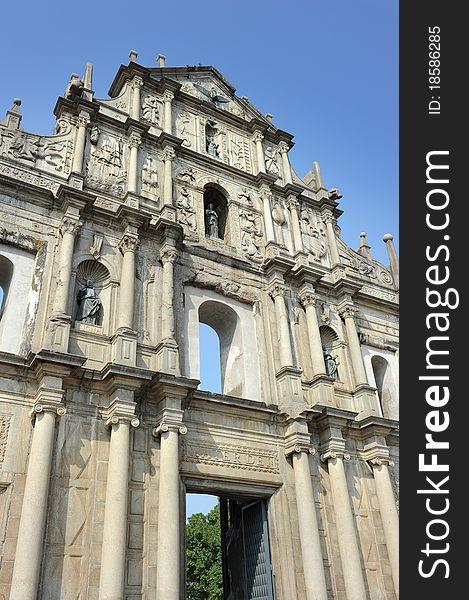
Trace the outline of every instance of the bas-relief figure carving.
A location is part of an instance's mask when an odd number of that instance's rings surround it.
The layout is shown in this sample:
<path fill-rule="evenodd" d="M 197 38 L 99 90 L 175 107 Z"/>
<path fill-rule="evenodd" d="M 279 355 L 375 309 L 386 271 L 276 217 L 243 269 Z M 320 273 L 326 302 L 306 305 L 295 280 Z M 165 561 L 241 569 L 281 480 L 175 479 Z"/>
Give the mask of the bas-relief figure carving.
<path fill-rule="evenodd" d="M 84 323 L 88 323 L 96 325 L 98 324 L 100 310 L 101 308 L 101 302 L 94 288 L 93 280 L 87 280 L 84 287 L 78 292 L 77 298 L 78 308 L 76 316 L 76 320 Z"/>
<path fill-rule="evenodd" d="M 367 345 L 366 352 L 397 351 L 397 290 L 385 288 L 393 281 L 384 265 L 347 248 L 334 224 L 343 276 L 362 286 L 351 301 L 360 316 L 343 324 L 338 317 L 341 299 L 326 260 L 330 231 L 322 227 L 324 212 L 314 201 L 323 180 L 292 178 L 304 190 L 291 204 L 282 185 L 261 183 L 274 179 L 256 173 L 250 162 L 254 151 L 253 126 L 238 119 L 237 104 L 245 106 L 246 119 L 258 118 L 262 125 L 266 172 L 279 176 L 282 169 L 275 126 L 246 100 L 238 99 L 214 71 L 195 70 L 205 93 L 188 81 L 195 69 L 148 70 L 156 90 L 162 76 L 182 86 L 171 106 L 176 142 L 170 163 L 174 194 L 163 212 L 158 203 L 161 148 L 153 135 L 142 134 L 142 144 L 133 152 L 137 193 L 147 200 L 132 208 L 122 200 L 131 155 L 122 107 L 140 91 L 117 77 L 111 101 L 93 99 L 89 78 L 70 80 L 53 137 L 26 133 L 10 121 L 0 121 L 0 176 L 6 197 L 5 241 L 0 250 L 18 249 L 15 222 L 30 235 L 31 273 L 23 272 L 27 290 L 36 296 L 27 317 L 32 339 L 44 339 L 55 366 L 52 380 L 60 381 L 56 391 L 44 387 L 38 375 L 1 352 L 0 364 L 17 373 L 7 389 L 0 377 L 3 410 L 16 414 L 5 431 L 5 417 L 0 415 L 0 456 L 5 472 L 28 477 L 28 456 L 23 453 L 44 421 L 37 419 L 33 428 L 25 412 L 24 386 L 48 402 L 37 403 L 37 410 L 53 410 L 58 435 L 52 436 L 47 452 L 54 456 L 65 434 L 68 449 L 43 477 L 50 482 L 50 498 L 29 512 L 18 486 L 0 487 L 0 533 L 2 525 L 2 499 L 11 494 L 11 512 L 28 522 L 28 533 L 45 521 L 58 544 L 45 534 L 37 573 L 41 600 L 57 597 L 99 597 L 99 580 L 126 583 L 113 597 L 156 595 L 155 577 L 132 579 L 134 571 L 171 573 L 180 550 L 177 543 L 166 556 L 159 555 L 157 538 L 134 534 L 146 522 L 182 526 L 177 513 L 168 517 L 168 511 L 183 504 L 176 491 L 168 503 L 154 498 L 166 477 L 204 476 L 204 486 L 242 502 L 237 495 L 274 493 L 268 504 L 267 516 L 277 597 L 303 596 L 303 584 L 316 585 L 303 545 L 315 539 L 314 519 L 301 517 L 305 496 L 297 490 L 311 478 L 330 490 L 331 470 L 318 468 L 319 460 L 303 461 L 306 476 L 297 480 L 298 466 L 317 441 L 319 427 L 322 445 L 345 443 L 353 459 L 344 463 L 348 483 L 338 501 L 329 493 L 318 497 L 325 536 L 315 550 L 327 569 L 328 588 L 319 598 L 346 596 L 344 570 L 335 527 L 354 503 L 354 481 L 366 472 L 372 490 L 375 483 L 364 465 L 369 459 L 350 431 L 368 434 L 349 411 L 366 412 L 379 420 L 373 401 L 362 397 L 365 385 L 352 389 L 361 356 L 356 347 L 343 350 L 355 325 L 359 342 Z M 110 390 L 117 384 L 134 399 L 150 393 L 151 407 L 139 403 L 141 436 L 130 437 L 132 456 L 126 484 L 131 496 L 129 511 L 105 526 L 138 542 L 138 551 L 126 550 L 105 578 L 106 560 L 116 545 L 93 542 L 94 576 L 88 577 L 89 547 L 80 547 L 106 513 L 106 478 L 125 476 L 125 470 L 98 469 L 122 442 L 103 424 L 131 418 L 132 401 L 121 403 L 110 421 Z M 203 316 L 221 330 L 229 378 L 246 363 L 239 380 L 250 381 L 255 372 L 260 384 L 249 393 L 236 386 L 235 398 L 194 389 L 187 383 L 196 379 L 184 361 L 195 338 L 184 321 L 194 300 L 213 303 Z M 355 580 L 364 579 L 372 597 L 395 600 L 389 561 L 397 554 L 365 502 L 359 509 L 371 528 L 344 555 L 362 557 L 366 552 L 375 557 L 372 580 L 367 569 L 355 568 Z M 173 437 L 188 434 L 179 462 L 167 455 L 166 474 L 160 472 L 165 445 L 153 439 L 156 415 L 166 401 L 156 387 L 147 385 L 155 374 L 171 375 L 171 388 L 179 392 L 183 423 L 162 424 Z M 230 600 L 244 599 L 242 525 L 234 516 L 224 542 L 229 564 L 226 575 L 231 582 Z M 0 595 L 9 596 L 14 560 L 22 561 L 15 527 L 8 527 L 0 569 Z M 81 130 L 86 190 L 80 177 L 68 179 L 70 198 L 56 196 L 77 157 L 72 154 Z M 141 93 L 139 104 L 142 133 L 160 121 L 158 99 Z M 321 338 L 320 325 L 347 327 L 340 364 L 334 345 Z M 57 223 L 63 210 L 78 211 L 82 229 L 59 236 Z M 206 185 L 226 190 L 227 206 L 201 201 Z M 292 251 L 297 214 L 306 259 Z M 68 476 L 76 470 L 85 473 L 87 489 L 78 491 Z M 66 310 L 52 314 L 58 288 L 68 303 Z M 79 433 L 69 437 L 59 418 L 81 424 Z M 316 279 L 308 301 L 296 304 L 301 290 L 311 288 L 310 274 Z M 310 410 L 318 403 L 335 408 L 335 415 L 321 414 Z M 397 430 L 385 441 L 397 459 Z M 285 434 L 286 416 L 304 432 Z M 124 326 L 122 297 L 133 305 Z M 72 106 L 90 113 L 89 119 L 69 113 Z M 336 203 L 341 195 L 332 187 L 325 199 Z M 70 282 L 61 261 L 70 253 Z M 50 523 L 51 503 L 62 529 Z M 186 98 L 184 92 L 201 95 L 205 103 Z M 210 242 L 222 234 L 231 244 Z M 296 418 L 299 410 L 309 412 L 305 422 Z M 61 281 L 55 290 L 40 281 Z M 43 306 L 45 318 L 37 319 L 36 306 Z M 137 280 L 134 287 L 127 285 L 133 269 Z M 151 485 L 137 489 L 143 476 Z M 103 487 L 98 499 L 93 496 L 96 485 Z M 146 382 L 132 394 L 140 376 Z M 23 458 L 19 469 L 15 462 L 18 450 Z M 75 502 L 91 493 L 92 501 Z M 378 552 L 377 539 L 388 548 Z M 42 259 L 32 258 L 41 247 Z M 131 243 L 119 242 L 127 234 Z M 281 554 L 288 547 L 291 557 Z"/>
<path fill-rule="evenodd" d="M 88 185 L 102 190 L 119 194 L 123 194 L 126 176 L 126 172 L 123 167 L 123 140 L 108 136 L 100 136 L 100 142 L 92 146 L 86 170 Z"/>
<path fill-rule="evenodd" d="M 178 220 L 180 224 L 187 228 L 188 232 L 194 234 L 197 230 L 196 211 L 194 207 L 193 197 L 191 191 L 187 187 L 183 186 L 180 191 L 180 194 L 177 203 L 179 209 L 178 214 Z"/>
<path fill-rule="evenodd" d="M 147 155 L 145 162 L 142 168 L 142 184 L 141 189 L 142 193 L 149 194 L 155 196 L 159 196 L 159 190 L 158 173 L 156 165 L 156 158 L 149 155 Z"/>
<path fill-rule="evenodd" d="M 159 124 L 159 111 L 158 100 L 155 96 L 149 95 L 144 99 L 142 106 L 142 115 L 144 120 L 147 121 L 153 125 Z"/>
<path fill-rule="evenodd" d="M 268 173 L 279 176 L 280 174 L 280 170 L 278 164 L 278 153 L 276 149 L 269 145 L 265 150 L 265 159 L 266 169 Z"/>
<path fill-rule="evenodd" d="M 244 211 L 240 211 L 240 224 L 242 235 L 241 247 L 243 252 L 251 259 L 256 262 L 261 262 L 263 259 L 263 255 L 261 249 L 263 236 L 260 225 L 260 219 L 250 212 Z"/>
<path fill-rule="evenodd" d="M 301 213 L 301 220 L 300 224 L 304 249 L 311 254 L 316 262 L 320 262 L 320 260 L 326 253 L 327 248 L 326 244 L 324 231 L 316 225 L 313 211 L 308 208 L 302 208 Z"/>

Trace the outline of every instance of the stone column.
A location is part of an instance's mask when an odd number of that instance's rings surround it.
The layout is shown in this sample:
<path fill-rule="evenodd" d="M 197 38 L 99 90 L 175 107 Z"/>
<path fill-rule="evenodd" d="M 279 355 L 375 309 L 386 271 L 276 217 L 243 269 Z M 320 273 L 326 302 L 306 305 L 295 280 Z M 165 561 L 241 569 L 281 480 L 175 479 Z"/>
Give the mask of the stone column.
<path fill-rule="evenodd" d="M 355 381 L 356 385 L 368 384 L 364 364 L 362 353 L 354 318 L 357 310 L 350 304 L 346 304 L 339 308 L 339 314 L 344 319 L 351 358 Z"/>
<path fill-rule="evenodd" d="M 256 151 L 258 168 L 258 172 L 266 173 L 264 152 L 263 149 L 262 141 L 264 138 L 263 134 L 259 131 L 255 131 L 253 139 L 256 145 Z"/>
<path fill-rule="evenodd" d="M 138 121 L 140 118 L 141 91 L 142 85 L 143 87 L 143 82 L 142 78 L 137 76 L 132 81 L 132 101 L 131 110 L 130 114 L 131 118 Z"/>
<path fill-rule="evenodd" d="M 141 142 L 141 136 L 136 132 L 131 132 L 129 141 L 130 153 L 128 174 L 127 191 L 131 193 L 137 193 L 137 180 L 138 152 L 138 148 Z"/>
<path fill-rule="evenodd" d="M 180 487 L 179 464 L 179 434 L 187 434 L 187 429 L 181 422 L 163 421 L 154 431 L 154 435 L 160 435 L 159 495 L 158 518 L 157 561 L 157 597 L 166 600 L 180 600 L 180 571 L 181 567 L 180 544 L 180 531 L 182 524 L 180 512 L 180 504 L 179 491 Z"/>
<path fill-rule="evenodd" d="M 334 510 L 336 521 L 338 541 L 347 600 L 365 600 L 367 595 L 360 557 L 360 550 L 355 529 L 355 523 L 350 502 L 349 492 L 344 468 L 343 459 L 350 460 L 349 455 L 333 451 L 329 451 L 320 457 L 322 461 L 327 462 Z"/>
<path fill-rule="evenodd" d="M 308 336 L 313 370 L 313 375 L 325 375 L 326 373 L 318 320 L 317 317 L 316 306 L 317 296 L 312 289 L 305 287 L 300 290 L 299 301 L 305 308 L 308 332 Z"/>
<path fill-rule="evenodd" d="M 162 300 L 162 326 L 161 337 L 163 341 L 168 340 L 174 340 L 175 335 L 173 299 L 174 299 L 174 266 L 178 253 L 174 245 L 165 244 L 161 252 L 160 257 L 163 264 Z"/>
<path fill-rule="evenodd" d="M 81 175 L 82 174 L 84 158 L 84 153 L 86 138 L 86 130 L 90 122 L 90 117 L 88 113 L 84 111 L 80 111 L 78 118 L 78 128 L 75 142 L 75 146 L 72 165 L 72 173 Z"/>
<path fill-rule="evenodd" d="M 65 414 L 66 410 L 62 403 L 63 394 L 61 378 L 47 375 L 42 379 L 31 414 L 35 418 L 24 493 L 11 585 L 10 600 L 36 600 L 43 553 L 49 488 L 55 431 L 56 418 Z"/>
<path fill-rule="evenodd" d="M 174 93 L 168 90 L 164 92 L 164 131 L 169 134 L 172 134 L 172 102 L 174 98 Z"/>
<path fill-rule="evenodd" d="M 119 243 L 119 248 L 123 255 L 122 269 L 121 274 L 119 300 L 117 320 L 117 329 L 133 329 L 134 306 L 135 286 L 135 254 L 139 241 L 134 227 L 129 226 Z"/>
<path fill-rule="evenodd" d="M 390 262 L 390 266 L 394 282 L 396 289 L 399 289 L 399 264 L 397 255 L 395 247 L 393 241 L 393 236 L 390 234 L 385 234 L 383 237 L 383 241 L 385 242 L 387 251 Z"/>
<path fill-rule="evenodd" d="M 134 415 L 135 404 L 133 400 L 133 392 L 128 390 L 118 390 L 113 394 L 114 398 L 107 412 L 106 424 L 111 430 L 107 476 L 106 497 L 104 517 L 99 596 L 99 600 L 121 600 L 124 595 L 124 583 L 126 551 L 128 486 L 130 443 L 130 428 L 139 426 L 139 421 Z"/>
<path fill-rule="evenodd" d="M 381 459 L 374 459 L 370 461 L 372 466 L 380 511 L 389 558 L 392 576 L 397 598 L 399 594 L 399 522 L 396 504 L 393 490 L 388 468 L 389 461 Z"/>
<path fill-rule="evenodd" d="M 295 481 L 296 503 L 297 507 L 304 576 L 305 576 L 306 600 L 327 600 L 328 596 L 324 570 L 324 566 L 312 484 L 308 454 L 314 451 L 306 444 L 296 443 L 293 447 L 287 450 L 287 454 L 291 454 L 294 471 Z"/>
<path fill-rule="evenodd" d="M 172 170 L 172 163 L 175 157 L 175 150 L 171 147 L 166 147 L 163 152 L 164 170 L 163 192 L 163 196 L 164 204 L 171 206 L 173 205 L 173 193 Z"/>
<path fill-rule="evenodd" d="M 281 155 L 282 159 L 283 172 L 284 178 L 284 185 L 292 183 L 291 166 L 289 161 L 288 152 L 288 145 L 285 141 L 281 141 L 278 146 L 278 150 Z"/>
<path fill-rule="evenodd" d="M 337 242 L 336 236 L 334 228 L 335 219 L 330 211 L 326 211 L 324 214 L 324 221 L 326 225 L 326 234 L 330 251 L 331 257 L 331 262 L 333 266 L 340 264 L 340 259 Z"/>
<path fill-rule="evenodd" d="M 270 190 L 267 186 L 262 186 L 260 190 L 260 196 L 262 200 L 263 204 L 263 213 L 264 217 L 265 233 L 267 242 L 275 242 L 275 238 L 270 200 L 271 195 Z"/>
<path fill-rule="evenodd" d="M 62 238 L 59 256 L 59 264 L 54 301 L 54 314 L 59 315 L 68 315 L 68 301 L 72 267 L 73 255 L 75 240 L 77 234 L 82 225 L 77 214 L 65 214 L 61 222 L 60 231 Z"/>
<path fill-rule="evenodd" d="M 275 283 L 269 288 L 269 293 L 274 300 L 276 316 L 277 326 L 279 333 L 279 350 L 281 367 L 289 367 L 293 366 L 293 358 L 291 344 L 289 324 L 285 299 L 287 287 L 279 283 Z"/>
<path fill-rule="evenodd" d="M 298 212 L 299 202 L 295 196 L 290 195 L 287 199 L 287 206 L 290 212 L 293 232 L 293 239 L 295 252 L 303 252 L 303 244 L 300 226 Z"/>

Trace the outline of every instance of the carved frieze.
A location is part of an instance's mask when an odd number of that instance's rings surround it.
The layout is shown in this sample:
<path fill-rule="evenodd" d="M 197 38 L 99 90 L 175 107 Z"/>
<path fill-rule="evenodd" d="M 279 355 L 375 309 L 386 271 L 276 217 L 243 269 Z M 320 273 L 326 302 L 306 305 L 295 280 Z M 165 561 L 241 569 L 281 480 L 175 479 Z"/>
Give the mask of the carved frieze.
<path fill-rule="evenodd" d="M 280 474 L 278 452 L 268 450 L 238 446 L 226 444 L 205 444 L 185 442 L 183 444 L 182 460 L 185 462 L 215 466 L 229 467 L 235 469 L 248 470 L 276 474 Z"/>

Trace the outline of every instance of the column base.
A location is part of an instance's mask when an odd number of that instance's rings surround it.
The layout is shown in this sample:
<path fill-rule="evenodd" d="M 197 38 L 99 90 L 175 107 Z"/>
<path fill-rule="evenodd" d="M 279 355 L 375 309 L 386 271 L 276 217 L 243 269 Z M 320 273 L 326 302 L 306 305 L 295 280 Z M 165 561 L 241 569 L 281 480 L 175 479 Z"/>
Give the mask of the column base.
<path fill-rule="evenodd" d="M 176 375 L 180 375 L 179 366 L 179 349 L 177 344 L 174 339 L 170 338 L 161 341 L 156 348 L 157 371 Z"/>
<path fill-rule="evenodd" d="M 302 371 L 295 367 L 283 367 L 276 375 L 280 393 L 279 402 L 279 408 L 287 413 L 292 417 L 296 417 L 309 407 L 303 394 L 301 376 Z"/>
<path fill-rule="evenodd" d="M 134 192 L 127 192 L 124 198 L 124 202 L 126 206 L 137 209 L 139 208 L 139 195 Z"/>
<path fill-rule="evenodd" d="M 72 320 L 69 315 L 61 314 L 59 315 L 52 315 L 49 320 L 49 339 L 47 344 L 52 351 L 67 353 L 69 346 L 69 340 Z"/>
<path fill-rule="evenodd" d="M 314 377 L 311 382 L 310 395 L 311 401 L 311 406 L 318 404 L 323 405 L 337 407 L 338 405 L 335 399 L 334 384 L 335 379 L 326 375 L 321 374 Z"/>
<path fill-rule="evenodd" d="M 361 384 L 355 388 L 353 393 L 354 405 L 356 412 L 363 416 L 368 415 L 380 416 L 376 391 L 374 388 L 366 384 Z"/>
<path fill-rule="evenodd" d="M 136 366 L 137 346 L 137 332 L 127 329 L 119 329 L 111 339 L 112 349 L 112 361 L 118 364 L 130 366 Z"/>
<path fill-rule="evenodd" d="M 68 185 L 73 188 L 79 190 L 83 190 L 84 184 L 84 177 L 82 174 L 76 173 L 71 173 L 68 179 Z"/>

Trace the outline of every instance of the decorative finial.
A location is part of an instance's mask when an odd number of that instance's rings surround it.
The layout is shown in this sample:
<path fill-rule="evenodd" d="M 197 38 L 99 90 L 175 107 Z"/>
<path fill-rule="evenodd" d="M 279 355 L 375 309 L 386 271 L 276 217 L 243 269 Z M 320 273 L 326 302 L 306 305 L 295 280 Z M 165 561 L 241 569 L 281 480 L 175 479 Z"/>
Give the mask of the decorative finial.
<path fill-rule="evenodd" d="M 385 242 L 388 255 L 390 262 L 390 267 L 394 282 L 395 289 L 399 289 L 399 263 L 395 247 L 393 241 L 393 235 L 388 233 L 383 236 L 383 241 Z"/>
<path fill-rule="evenodd" d="M 157 59 L 157 66 L 161 68 L 161 67 L 165 67 L 165 64 L 166 56 L 162 54 L 158 54 Z"/>
<path fill-rule="evenodd" d="M 266 112 L 265 117 L 270 123 L 272 123 L 273 115 L 269 113 L 267 113 Z"/>
<path fill-rule="evenodd" d="M 358 252 L 362 255 L 369 259 L 372 259 L 371 250 L 366 238 L 366 233 L 361 231 L 360 236 L 360 240 Z"/>
<path fill-rule="evenodd" d="M 13 100 L 13 104 L 17 107 L 20 107 L 22 103 L 21 99 L 18 98 L 14 98 Z M 19 108 L 17 109 L 15 109 L 15 107 L 13 107 L 14 110 L 19 110 Z"/>
<path fill-rule="evenodd" d="M 20 124 L 22 117 L 20 110 L 21 102 L 20 98 L 13 98 L 13 105 L 6 113 L 6 119 L 0 122 L 5 125 L 8 130 L 15 130 L 20 129 Z"/>
<path fill-rule="evenodd" d="M 134 50 L 132 50 L 129 52 L 129 56 L 130 62 L 137 62 L 138 53 Z"/>
<path fill-rule="evenodd" d="M 321 173 L 319 164 L 317 161 L 313 161 L 313 172 L 315 183 L 316 190 L 318 190 L 322 188 L 325 189 L 325 187 L 323 179 Z"/>

